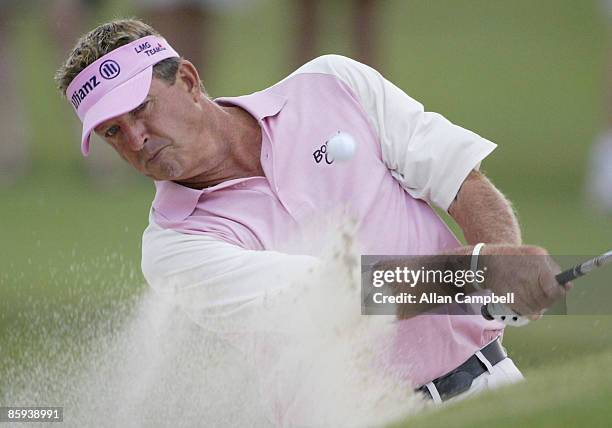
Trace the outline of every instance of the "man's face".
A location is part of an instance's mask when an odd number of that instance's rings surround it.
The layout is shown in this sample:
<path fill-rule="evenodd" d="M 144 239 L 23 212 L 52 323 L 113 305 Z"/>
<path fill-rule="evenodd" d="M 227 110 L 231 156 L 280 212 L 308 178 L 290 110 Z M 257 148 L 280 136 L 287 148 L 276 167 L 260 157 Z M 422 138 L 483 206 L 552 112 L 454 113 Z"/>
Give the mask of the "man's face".
<path fill-rule="evenodd" d="M 210 161 L 219 157 L 220 148 L 216 146 L 216 139 L 212 137 L 211 124 L 203 120 L 203 105 L 200 90 L 182 78 L 180 69 L 176 81 L 173 85 L 154 77 L 148 94 L 143 103 L 129 112 L 106 121 L 95 128 L 95 132 L 107 142 L 129 163 L 142 173 L 156 180 L 183 180 L 202 173 Z"/>

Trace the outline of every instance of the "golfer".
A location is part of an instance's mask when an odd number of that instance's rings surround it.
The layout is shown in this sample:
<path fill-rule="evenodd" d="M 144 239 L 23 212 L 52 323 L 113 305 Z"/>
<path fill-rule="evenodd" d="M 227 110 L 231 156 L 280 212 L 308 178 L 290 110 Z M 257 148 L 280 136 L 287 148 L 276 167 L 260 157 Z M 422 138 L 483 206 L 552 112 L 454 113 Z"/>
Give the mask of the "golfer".
<path fill-rule="evenodd" d="M 479 170 L 480 164 L 497 146 L 435 113 L 424 111 L 423 106 L 369 67 L 342 56 L 328 55 L 312 60 L 274 86 L 246 96 L 211 99 L 204 89 L 198 70 L 171 47 L 153 28 L 137 20 L 118 20 L 101 25 L 82 37 L 57 73 L 55 81 L 83 123 L 81 151 L 87 156 L 92 132 L 114 148 L 124 160 L 155 182 L 156 191 L 143 241 L 142 268 L 149 285 L 162 292 L 189 296 L 194 289 L 206 290 L 207 301 L 182 300 L 187 310 L 199 310 L 203 317 L 226 318 L 261 303 L 270 286 L 317 265 L 318 259 L 296 247 L 314 220 L 341 210 L 356 222 L 355 240 L 362 254 L 435 254 L 450 250 L 471 256 L 477 243 L 480 254 L 547 255 L 542 248 L 522 245 L 520 229 L 509 202 Z M 523 378 L 500 344 L 504 325 L 478 316 L 435 315 L 397 321 L 398 359 L 413 387 L 437 403 Z M 512 310 L 536 316 L 566 292 L 553 279 L 559 269 L 545 257 L 533 257 L 531 263 L 519 267 L 500 263 L 487 288 L 498 292 L 514 291 L 516 298 Z M 358 146 L 353 159 L 342 164 L 325 155 L 327 141 L 339 132 L 350 134 Z M 463 247 L 431 207 L 445 209 L 460 226 L 469 245 Z"/>

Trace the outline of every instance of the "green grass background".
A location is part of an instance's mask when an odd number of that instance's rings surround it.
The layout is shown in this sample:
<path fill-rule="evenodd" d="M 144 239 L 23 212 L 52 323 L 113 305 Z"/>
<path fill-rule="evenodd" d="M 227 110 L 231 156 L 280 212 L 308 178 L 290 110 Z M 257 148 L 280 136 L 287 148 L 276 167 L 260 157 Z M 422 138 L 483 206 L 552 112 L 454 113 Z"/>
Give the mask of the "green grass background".
<path fill-rule="evenodd" d="M 545 246 L 553 254 L 594 254 L 612 247 L 612 220 L 592 212 L 585 204 L 583 190 L 588 150 L 593 139 L 606 122 L 604 111 L 607 24 L 598 1 L 550 0 L 434 0 L 381 1 L 380 71 L 431 110 L 500 144 L 482 168 L 511 199 L 518 210 L 526 242 Z M 32 327 L 32 320 L 54 331 L 66 326 L 60 312 L 75 305 L 89 312 L 116 299 L 126 299 L 145 288 L 139 268 L 140 241 L 154 187 L 134 174 L 111 187 L 96 186 L 87 176 L 72 129 L 76 124 L 70 107 L 55 94 L 52 78 L 58 57 L 46 34 L 46 14 L 33 9 L 14 22 L 14 41 L 21 51 L 19 84 L 31 121 L 32 172 L 14 186 L 0 189 L 2 204 L 0 230 L 0 366 L 32 354 L 47 358 L 47 351 L 37 348 L 44 333 Z M 612 318 L 603 316 L 548 317 L 523 329 L 508 330 L 504 342 L 530 382 L 401 422 L 400 426 L 475 426 L 489 423 L 498 426 L 601 426 L 610 425 L 612 390 Z M 219 13 L 214 23 L 215 43 L 210 67 L 200 73 L 212 96 L 245 94 L 271 85 L 290 71 L 291 37 L 297 22 L 288 0 L 261 0 L 235 13 Z M 350 1 L 327 1 L 321 34 L 320 53 L 352 54 L 348 32 Z M 112 1 L 98 13 L 98 21 L 130 13 L 119 1 Z"/>

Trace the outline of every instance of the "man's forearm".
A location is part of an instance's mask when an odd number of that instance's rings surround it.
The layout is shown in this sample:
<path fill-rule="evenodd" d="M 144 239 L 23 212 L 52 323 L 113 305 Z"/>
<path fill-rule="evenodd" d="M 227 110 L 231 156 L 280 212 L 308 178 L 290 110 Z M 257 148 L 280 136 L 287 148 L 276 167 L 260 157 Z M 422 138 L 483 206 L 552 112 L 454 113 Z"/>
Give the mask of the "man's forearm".
<path fill-rule="evenodd" d="M 477 171 L 472 171 L 466 179 L 449 209 L 449 213 L 461 228 L 468 244 L 474 244 L 480 242 L 500 244 L 519 245 L 523 242 L 518 221 L 510 203 L 506 198 L 484 175 Z"/>

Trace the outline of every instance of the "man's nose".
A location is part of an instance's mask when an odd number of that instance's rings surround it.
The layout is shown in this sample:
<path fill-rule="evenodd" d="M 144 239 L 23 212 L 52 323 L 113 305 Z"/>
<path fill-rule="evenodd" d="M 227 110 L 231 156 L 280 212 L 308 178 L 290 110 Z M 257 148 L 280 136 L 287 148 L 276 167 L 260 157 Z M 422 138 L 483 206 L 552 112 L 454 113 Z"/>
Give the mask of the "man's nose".
<path fill-rule="evenodd" d="M 125 133 L 127 141 L 126 142 L 129 149 L 133 151 L 140 151 L 144 146 L 148 140 L 148 138 L 145 127 L 140 124 L 134 123 L 127 127 Z"/>

